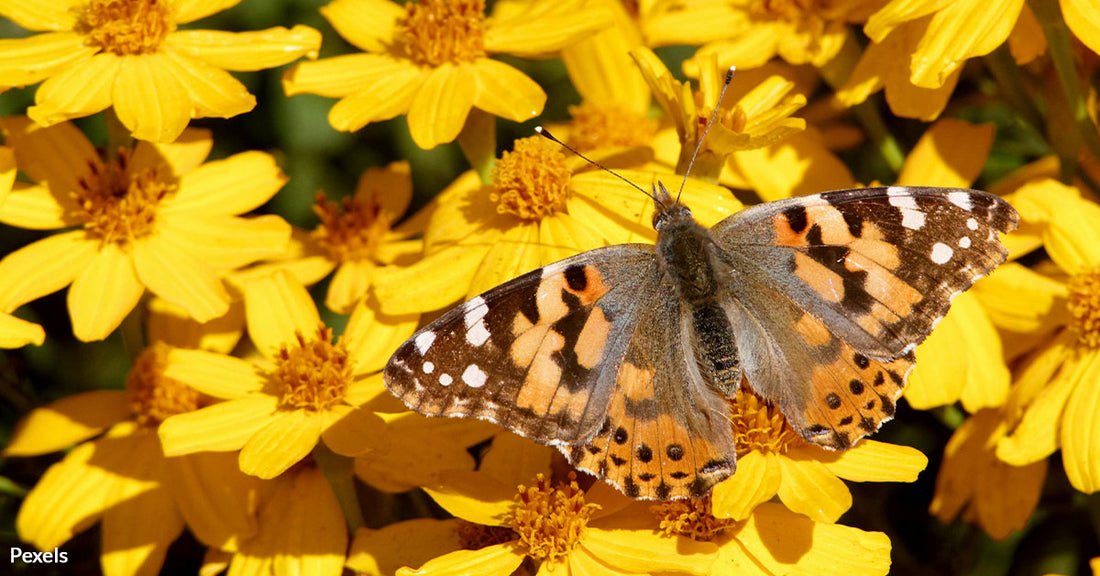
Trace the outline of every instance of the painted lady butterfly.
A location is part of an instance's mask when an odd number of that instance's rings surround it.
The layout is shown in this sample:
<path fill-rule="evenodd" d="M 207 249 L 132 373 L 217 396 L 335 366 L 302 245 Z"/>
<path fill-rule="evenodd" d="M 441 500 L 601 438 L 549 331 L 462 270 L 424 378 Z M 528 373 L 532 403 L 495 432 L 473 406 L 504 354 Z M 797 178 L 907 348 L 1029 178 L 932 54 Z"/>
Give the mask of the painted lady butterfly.
<path fill-rule="evenodd" d="M 707 230 L 662 186 L 654 191 L 657 244 L 616 245 L 592 250 L 528 273 L 470 300 L 419 331 L 396 351 L 385 370 L 386 386 L 412 409 L 431 416 L 461 416 L 485 419 L 540 442 L 558 446 L 574 466 L 595 473 L 631 497 L 650 499 L 700 497 L 734 472 L 736 456 L 726 398 L 735 394 L 744 375 L 758 394 L 779 407 L 792 426 L 812 443 L 843 450 L 891 418 L 914 359 L 913 351 L 946 313 L 953 298 L 1006 259 L 998 234 L 1016 228 L 1017 214 L 1006 202 L 988 193 L 958 189 L 891 187 L 844 190 L 762 204 L 742 210 Z"/>

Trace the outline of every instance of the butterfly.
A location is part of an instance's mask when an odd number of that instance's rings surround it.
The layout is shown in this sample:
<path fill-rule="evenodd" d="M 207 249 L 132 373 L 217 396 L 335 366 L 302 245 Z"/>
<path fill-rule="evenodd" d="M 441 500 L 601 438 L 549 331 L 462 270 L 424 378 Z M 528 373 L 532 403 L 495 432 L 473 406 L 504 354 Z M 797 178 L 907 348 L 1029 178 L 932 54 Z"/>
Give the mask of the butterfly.
<path fill-rule="evenodd" d="M 947 313 L 951 300 L 1006 259 L 1007 251 L 997 235 L 1015 229 L 1019 217 L 1011 206 L 994 195 L 974 190 L 898 186 L 845 190 L 770 202 L 746 208 L 707 229 L 696 222 L 689 209 L 658 183 L 654 188 L 656 243 L 615 245 L 587 251 L 513 279 L 463 303 L 416 333 L 395 352 L 383 373 L 387 388 L 410 408 L 424 415 L 480 418 L 559 449 L 574 467 L 596 474 L 632 498 L 661 500 L 702 496 L 735 471 L 736 455 L 728 403 L 745 377 L 757 394 L 780 409 L 792 427 L 811 443 L 844 450 L 891 418 L 914 361 L 914 349 Z"/>

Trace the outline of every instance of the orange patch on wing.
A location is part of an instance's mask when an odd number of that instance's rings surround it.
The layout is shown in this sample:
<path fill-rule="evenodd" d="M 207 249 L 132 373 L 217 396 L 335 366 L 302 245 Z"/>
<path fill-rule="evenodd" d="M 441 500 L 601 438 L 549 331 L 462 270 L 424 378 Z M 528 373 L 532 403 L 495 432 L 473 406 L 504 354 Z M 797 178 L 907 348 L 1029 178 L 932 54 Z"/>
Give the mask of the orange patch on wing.
<path fill-rule="evenodd" d="M 909 284 L 901 280 L 897 276 L 887 273 L 883 270 L 872 271 L 865 277 L 864 288 L 867 293 L 895 315 L 902 317 L 910 315 L 914 306 L 923 300 L 923 295 Z"/>
<path fill-rule="evenodd" d="M 824 324 L 809 314 L 805 313 L 797 320 L 794 326 L 795 331 L 801 336 L 806 344 L 810 346 L 819 346 L 827 343 L 832 340 L 831 334 Z"/>
<path fill-rule="evenodd" d="M 794 256 L 795 264 L 794 274 L 828 302 L 839 303 L 845 296 L 845 290 L 841 276 L 822 265 L 811 257 L 797 251 Z"/>
<path fill-rule="evenodd" d="M 555 415 L 566 413 L 574 421 L 580 421 L 584 414 L 591 393 L 586 389 L 582 389 L 575 392 L 570 391 L 564 387 L 558 387 L 550 406 L 549 413 Z"/>
<path fill-rule="evenodd" d="M 774 219 L 775 237 L 776 244 L 786 246 L 803 246 L 807 244 L 804 235 L 805 231 L 802 233 L 795 232 L 791 226 L 788 218 L 785 213 L 781 213 Z"/>
<path fill-rule="evenodd" d="M 578 291 L 572 290 L 567 283 L 564 284 L 565 288 L 571 293 L 577 296 L 582 305 L 588 306 L 604 296 L 608 290 L 599 271 L 593 266 L 584 266 L 583 271 L 585 275 L 586 282 L 585 289 Z"/>
<path fill-rule="evenodd" d="M 631 363 L 624 362 L 621 366 L 617 378 L 617 383 L 619 387 L 619 392 L 628 399 L 635 401 L 654 398 L 653 377 L 653 371 L 641 368 Z"/>
<path fill-rule="evenodd" d="M 539 324 L 551 324 L 569 314 L 569 309 L 562 298 L 562 291 L 567 285 L 564 274 L 556 274 L 542 280 L 538 286 L 536 294 L 536 303 L 539 314 Z"/>
<path fill-rule="evenodd" d="M 821 205 L 819 206 L 811 206 L 806 209 L 808 220 L 811 224 L 819 226 L 823 243 L 829 245 L 846 245 L 856 239 L 850 234 L 848 225 L 840 211 L 830 205 Z"/>
<path fill-rule="evenodd" d="M 594 307 L 591 312 L 578 336 L 574 349 L 579 364 L 586 369 L 591 369 L 603 359 L 604 348 L 607 342 L 611 325 L 600 308 Z"/>
<path fill-rule="evenodd" d="M 864 238 L 860 238 L 850 243 L 851 252 L 848 258 L 858 264 L 866 267 L 868 261 L 873 262 L 892 270 L 896 269 L 901 265 L 897 247 L 885 241 Z"/>

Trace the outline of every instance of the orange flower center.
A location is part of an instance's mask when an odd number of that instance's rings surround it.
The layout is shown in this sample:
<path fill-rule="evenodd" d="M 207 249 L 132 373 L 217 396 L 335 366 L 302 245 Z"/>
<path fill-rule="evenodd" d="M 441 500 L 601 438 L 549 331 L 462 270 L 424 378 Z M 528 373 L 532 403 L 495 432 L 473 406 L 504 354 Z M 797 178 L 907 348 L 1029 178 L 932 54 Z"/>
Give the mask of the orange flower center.
<path fill-rule="evenodd" d="M 156 219 L 157 209 L 161 201 L 175 192 L 177 184 L 174 176 L 161 174 L 157 168 L 151 167 L 133 173 L 129 167 L 130 149 L 120 149 L 117 159 L 108 163 L 102 171 L 97 164 L 90 164 L 91 174 L 81 178 L 74 197 L 81 208 L 86 231 L 103 242 L 125 245 L 132 241 L 147 236 L 153 232 Z"/>
<path fill-rule="evenodd" d="M 553 564 L 570 553 L 582 540 L 588 521 L 599 505 L 585 502 L 583 491 L 578 488 L 575 473 L 570 472 L 568 484 L 559 483 L 557 488 L 551 488 L 550 481 L 541 474 L 537 476 L 535 486 L 527 487 L 521 485 L 515 499 L 515 505 L 506 522 L 519 537 L 520 543 L 527 548 L 530 557 Z"/>
<path fill-rule="evenodd" d="M 580 151 L 587 151 L 605 147 L 634 146 L 648 145 L 656 131 L 658 126 L 657 122 L 644 116 L 619 107 L 602 107 L 586 103 L 579 106 L 570 106 L 569 111 L 573 119 L 569 139 L 569 144 Z"/>
<path fill-rule="evenodd" d="M 822 10 L 821 0 L 754 0 L 750 5 L 750 12 L 754 15 L 779 19 L 791 22 L 797 22 L 807 15 L 815 15 Z"/>
<path fill-rule="evenodd" d="M 127 382 L 131 410 L 140 425 L 154 427 L 170 416 L 199 409 L 202 404 L 202 394 L 179 381 L 164 376 L 169 346 L 162 343 L 154 343 L 143 351 L 135 361 L 128 375 Z"/>
<path fill-rule="evenodd" d="M 1072 278 L 1069 284 L 1069 298 L 1068 307 L 1075 320 L 1073 328 L 1077 333 L 1079 343 L 1090 348 L 1100 348 L 1100 266 L 1079 274 Z"/>
<path fill-rule="evenodd" d="M 281 404 L 294 409 L 302 408 L 317 411 L 323 411 L 343 402 L 349 386 L 353 379 L 353 363 L 344 345 L 332 343 L 332 330 L 322 325 L 311 340 L 296 332 L 296 344 L 283 345 L 276 355 L 275 377 L 283 386 Z"/>
<path fill-rule="evenodd" d="M 166 0 L 91 0 L 85 9 L 75 30 L 86 35 L 85 44 L 118 55 L 135 55 L 156 52 L 168 34 L 177 30 L 170 3 Z"/>
<path fill-rule="evenodd" d="M 516 140 L 513 152 L 504 152 L 494 167 L 492 175 L 494 189 L 489 198 L 498 203 L 497 212 L 512 214 L 526 220 L 538 220 L 555 212 L 564 210 L 569 193 L 572 174 L 560 147 L 536 136 Z"/>
<path fill-rule="evenodd" d="M 516 534 L 509 528 L 498 526 L 488 526 L 458 519 L 457 532 L 461 548 L 469 550 L 479 550 L 486 547 L 512 541 L 516 538 Z"/>
<path fill-rule="evenodd" d="M 418 64 L 435 67 L 448 63 L 470 62 L 485 55 L 484 0 L 422 0 L 406 4 L 407 13 L 402 26 L 409 58 Z"/>
<path fill-rule="evenodd" d="M 731 424 L 737 451 L 739 457 L 752 451 L 770 452 L 781 454 L 785 453 L 791 445 L 802 441 L 800 437 L 791 427 L 778 409 L 763 402 L 757 395 L 743 386 L 730 401 L 731 409 Z"/>
<path fill-rule="evenodd" d="M 340 203 L 327 201 L 322 193 L 317 193 L 313 211 L 321 219 L 321 224 L 311 234 L 329 254 L 332 259 L 340 262 L 369 260 L 390 228 L 390 221 L 382 213 L 382 207 L 376 198 L 369 201 L 365 201 L 352 197 L 344 197 Z"/>
<path fill-rule="evenodd" d="M 709 496 L 701 499 L 689 499 L 658 503 L 650 506 L 650 512 L 654 514 L 660 522 L 659 529 L 667 536 L 679 535 L 686 536 L 698 541 L 710 541 L 720 535 L 728 528 L 737 522 L 733 520 L 716 518 L 711 511 L 711 502 Z"/>

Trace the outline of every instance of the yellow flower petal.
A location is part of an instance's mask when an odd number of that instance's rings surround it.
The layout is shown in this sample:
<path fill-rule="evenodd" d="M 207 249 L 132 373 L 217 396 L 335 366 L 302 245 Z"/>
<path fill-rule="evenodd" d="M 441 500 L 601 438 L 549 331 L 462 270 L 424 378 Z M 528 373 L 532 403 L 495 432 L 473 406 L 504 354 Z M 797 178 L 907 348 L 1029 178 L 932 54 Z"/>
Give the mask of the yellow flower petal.
<path fill-rule="evenodd" d="M 805 458 L 797 452 L 792 452 L 786 457 L 779 458 L 782 481 L 778 491 L 779 498 L 787 508 L 818 521 L 832 523 L 851 507 L 851 495 L 845 484 L 834 475 L 822 462 L 809 458 Z"/>
<path fill-rule="evenodd" d="M 642 43 L 633 17 L 620 2 L 603 2 L 603 7 L 612 13 L 615 25 L 598 33 L 565 47 L 560 55 L 573 85 L 584 101 L 604 105 L 612 105 L 641 114 L 646 113 L 651 100 L 649 88 L 629 55 L 629 51 Z"/>
<path fill-rule="evenodd" d="M 1095 350 L 1083 354 L 1081 359 L 1075 363 L 1073 374 L 1065 376 L 1067 380 L 1075 380 L 1075 388 L 1066 401 L 1065 410 L 1061 416 L 1062 424 L 1060 438 L 1064 468 L 1071 484 L 1079 491 L 1090 494 L 1100 490 L 1100 444 L 1097 440 L 1100 436 L 1100 365 L 1100 355 Z"/>
<path fill-rule="evenodd" d="M 749 69 L 761 66 L 777 55 L 779 40 L 776 27 L 765 23 L 761 23 L 744 30 L 731 39 L 710 43 L 699 49 L 694 57 L 684 61 L 684 71 L 687 76 L 694 78 L 699 77 L 702 63 L 716 54 L 718 66 L 727 68 L 732 65 Z"/>
<path fill-rule="evenodd" d="M 172 141 L 181 134 L 191 118 L 192 105 L 186 89 L 173 72 L 175 66 L 164 54 L 150 54 L 141 56 L 130 56 L 123 58 L 111 94 L 114 107 L 119 119 L 138 139 L 158 141 Z"/>
<path fill-rule="evenodd" d="M 420 70 L 406 61 L 401 60 L 387 54 L 350 54 L 327 58 L 316 61 L 299 63 L 285 73 L 282 79 L 284 89 L 288 96 L 306 93 L 311 93 L 329 97 L 342 97 L 374 87 L 374 83 L 381 81 L 395 75 L 406 77 L 420 77 Z M 387 0 L 387 4 L 397 6 Z"/>
<path fill-rule="evenodd" d="M 292 491 L 281 495 L 280 504 L 262 518 L 269 531 L 275 533 L 276 545 L 267 553 L 275 558 L 274 574 L 310 574 L 336 576 L 341 574 L 347 548 L 347 533 L 345 521 L 338 501 L 328 481 L 317 467 L 306 467 L 293 477 Z"/>
<path fill-rule="evenodd" d="M 296 335 L 311 337 L 322 323 L 314 302 L 304 287 L 286 272 L 280 272 L 270 276 L 258 278 L 246 283 L 244 287 L 244 296 L 249 334 L 260 352 L 270 359 L 281 347 L 296 343 Z"/>
<path fill-rule="evenodd" d="M 393 315 L 409 314 L 442 309 L 464 298 L 478 265 L 491 246 L 476 247 L 465 245 L 456 245 L 430 255 L 410 267 L 392 270 L 380 271 L 374 282 L 374 292 L 381 304 L 383 312 Z M 447 274 L 431 273 L 446 270 Z"/>
<path fill-rule="evenodd" d="M 0 13 L 20 26 L 29 30 L 38 31 L 71 29 L 76 21 L 78 14 L 72 7 L 84 4 L 85 0 L 0 0 Z"/>
<path fill-rule="evenodd" d="M 69 122 L 45 128 L 40 126 L 25 116 L 12 116 L 1 119 L 7 144 L 14 147 L 19 170 L 24 172 L 52 194 L 56 211 L 79 213 L 79 208 L 72 196 L 79 188 L 81 181 L 90 177 L 93 170 L 101 171 L 104 167 L 96 149 L 77 127 Z M 67 227 L 82 222 L 73 215 L 58 214 L 53 218 L 62 219 Z"/>
<path fill-rule="evenodd" d="M 187 522 L 188 528 L 205 544 L 222 548 L 234 549 L 236 544 L 253 536 L 259 530 L 252 508 L 246 504 L 260 487 L 259 480 L 239 471 L 236 453 L 201 452 L 181 457 L 166 459 L 164 480 L 171 489 L 176 503 Z"/>
<path fill-rule="evenodd" d="M 166 488 L 158 487 L 118 503 L 105 511 L 102 526 L 102 551 L 100 563 L 105 574 L 137 574 L 148 567 L 161 567 L 170 545 L 183 532 L 184 521 L 175 504 L 173 495 Z"/>
<path fill-rule="evenodd" d="M 749 517 L 756 506 L 771 499 L 778 491 L 782 478 L 777 455 L 756 451 L 752 451 L 738 458 L 736 472 L 733 476 L 714 487 L 712 494 L 712 512 L 716 517 L 742 520 Z"/>
<path fill-rule="evenodd" d="M 369 376 L 357 378 L 349 385 L 344 399 L 352 406 L 362 406 L 370 402 L 370 409 L 379 412 L 386 412 L 390 410 L 376 407 L 376 400 L 391 402 L 394 407 L 394 411 L 404 410 L 404 406 L 399 400 L 389 393 L 385 387 L 382 373 L 378 372 Z"/>
<path fill-rule="evenodd" d="M 80 65 L 68 68 L 59 74 L 50 78 L 40 85 L 35 94 L 35 105 L 28 108 L 27 115 L 40 125 L 48 126 L 73 118 L 85 116 L 99 112 L 110 106 L 113 100 L 113 91 L 124 59 L 109 53 L 99 53 Z"/>
<path fill-rule="evenodd" d="M 531 222 L 517 225 L 505 231 L 501 238 L 490 247 L 481 262 L 470 283 L 466 296 L 471 298 L 516 277 L 548 263 L 540 261 L 539 232 L 539 223 Z"/>
<path fill-rule="evenodd" d="M 372 81 L 368 87 L 346 97 L 337 102 L 329 112 L 328 119 L 333 128 L 343 131 L 355 131 L 372 122 L 386 120 L 411 111 L 413 104 L 421 94 L 426 73 L 414 67 L 402 66 L 395 69 L 393 73 Z M 468 99 L 472 104 L 472 93 Z"/>
<path fill-rule="evenodd" d="M 1014 25 L 1024 4 L 1024 0 L 957 0 L 945 4 L 933 17 L 911 61 L 911 80 L 914 85 L 932 89 L 945 85 L 948 77 L 969 58 L 983 56 L 991 52 L 1006 40 Z"/>
<path fill-rule="evenodd" d="M 581 221 L 568 214 L 558 212 L 543 218 L 538 225 L 540 252 L 539 260 L 548 263 L 557 261 L 573 255 L 579 252 L 594 249 L 604 245 L 602 238 Z"/>
<path fill-rule="evenodd" d="M 68 205 L 72 205 L 71 198 L 63 204 L 58 202 L 58 195 L 46 186 L 25 186 L 20 185 L 5 198 L 0 206 L 0 222 L 22 228 L 36 230 L 51 230 L 83 224 L 78 211 L 66 209 Z"/>
<path fill-rule="evenodd" d="M 128 394 L 122 391 L 110 390 L 100 390 L 71 395 L 32 411 L 21 420 L 11 440 L 1 453 L 6 457 L 40 455 L 67 448 L 98 434 L 115 424 L 131 416 Z"/>
<path fill-rule="evenodd" d="M 477 550 L 458 550 L 435 558 L 415 569 L 404 567 L 396 571 L 397 576 L 466 576 L 470 574 L 511 574 L 519 567 L 526 556 L 516 548 L 514 542 L 490 546 Z"/>
<path fill-rule="evenodd" d="M 222 316 L 227 312 L 230 298 L 219 277 L 212 269 L 178 244 L 162 237 L 153 237 L 146 241 L 135 242 L 132 246 L 133 259 L 139 279 L 150 291 L 166 300 L 183 308 L 197 320 L 203 322 Z"/>
<path fill-rule="evenodd" d="M 74 279 L 67 295 L 67 301 L 72 321 L 74 335 L 80 340 L 86 342 L 106 338 L 134 308 L 145 291 L 135 272 L 132 258 L 115 244 L 105 244 Z"/>
<path fill-rule="evenodd" d="M 711 565 L 717 557 L 717 546 L 709 542 L 699 542 L 682 536 L 670 537 L 655 531 L 616 529 L 604 529 L 589 527 L 581 544 L 584 549 L 605 564 L 633 573 L 670 572 L 693 574 L 702 576 L 710 574 Z"/>
<path fill-rule="evenodd" d="M 225 10 L 237 5 L 242 0 L 176 0 L 173 5 L 175 18 L 178 23 L 188 23 Z"/>
<path fill-rule="evenodd" d="M 241 83 L 224 70 L 173 52 L 165 52 L 166 61 L 172 64 L 171 69 L 175 77 L 185 89 L 193 107 L 193 117 L 216 117 L 227 118 L 251 111 L 256 106 L 256 100 Z"/>
<path fill-rule="evenodd" d="M 353 45 L 366 52 L 382 52 L 388 49 L 390 40 L 393 36 L 398 20 L 404 17 L 406 12 L 403 6 L 387 0 L 334 0 L 318 10 L 342 37 Z"/>
<path fill-rule="evenodd" d="M 459 470 L 439 472 L 439 482 L 437 486 L 424 488 L 436 503 L 454 516 L 474 523 L 490 526 L 501 526 L 514 506 L 513 498 L 516 492 L 516 485 L 502 482 L 493 477 L 482 472 Z"/>
<path fill-rule="evenodd" d="M 736 533 L 736 540 L 753 558 L 756 563 L 770 574 L 813 574 L 821 576 L 885 576 L 890 570 L 890 540 L 885 534 L 878 532 L 866 532 L 846 526 L 816 522 L 789 511 L 775 503 L 766 503 L 759 506 L 743 528 Z M 722 573 L 723 566 L 715 565 L 715 573 Z"/>
<path fill-rule="evenodd" d="M 546 99 L 546 94 L 539 85 L 526 75 L 508 64 L 487 58 L 480 58 L 471 66 L 476 83 L 476 93 L 473 101 L 473 105 L 493 115 L 518 122 L 526 121 L 542 112 Z"/>
<path fill-rule="evenodd" d="M 368 260 L 353 260 L 344 262 L 337 267 L 326 292 L 325 306 L 334 311 L 345 314 L 350 313 L 357 304 L 367 296 L 375 269 L 375 264 Z"/>
<path fill-rule="evenodd" d="M 240 449 L 255 432 L 270 421 L 277 407 L 278 399 L 265 395 L 257 395 L 220 403 L 192 412 L 174 415 L 166 419 L 157 430 L 165 456 L 169 457 L 205 451 L 222 452 Z"/>
<path fill-rule="evenodd" d="M 62 544 L 95 522 L 108 504 L 108 495 L 118 488 L 118 471 L 104 466 L 102 461 L 93 466 L 89 463 L 93 457 L 101 456 L 96 443 L 85 443 L 76 447 L 59 462 L 48 469 L 23 501 L 15 522 L 20 539 L 33 544 L 41 550 L 50 550 Z"/>
<path fill-rule="evenodd" d="M 1100 24 L 1095 16 L 1100 13 L 1100 1 L 1094 0 L 1060 0 L 1063 17 L 1067 25 L 1076 37 L 1095 53 L 1100 54 Z"/>
<path fill-rule="evenodd" d="M 835 475 L 846 480 L 861 482 L 913 482 L 927 466 L 928 458 L 920 451 L 911 447 L 884 443 L 868 439 L 864 439 L 851 449 L 830 454 L 833 458 L 824 460 L 823 465 Z"/>
<path fill-rule="evenodd" d="M 197 213 L 182 216 L 166 217 L 161 220 L 159 229 L 163 238 L 181 246 L 186 246 L 192 255 L 198 258 L 207 266 L 223 270 L 231 270 L 267 258 L 277 257 L 284 254 L 290 239 L 291 227 L 281 216 L 267 215 L 250 218 L 223 217 L 215 214 L 202 219 Z"/>
<path fill-rule="evenodd" d="M 496 12 L 486 20 L 485 49 L 493 53 L 507 53 L 522 57 L 536 57 L 561 50 L 570 43 L 612 24 L 610 14 L 585 0 L 564 0 L 559 2 L 526 4 L 523 9 L 500 17 Z"/>
<path fill-rule="evenodd" d="M 986 278 L 974 285 L 974 293 L 996 326 L 1016 333 L 1045 333 L 1068 322 L 1069 314 L 1066 304 L 1068 290 L 1065 284 L 1049 278 L 1017 263 L 1010 262 L 1002 265 Z"/>
<path fill-rule="evenodd" d="M 225 159 L 209 162 L 181 177 L 178 194 L 162 206 L 163 213 L 186 212 L 206 216 L 211 214 L 234 215 L 252 210 L 267 202 L 286 183 L 287 178 L 277 166 L 272 156 L 263 152 L 250 151 L 237 154 Z"/>
<path fill-rule="evenodd" d="M 327 447 L 340 456 L 355 457 L 373 450 L 384 427 L 382 419 L 371 411 L 344 405 L 336 405 L 322 413 L 322 439 Z"/>
<path fill-rule="evenodd" d="M 164 51 L 175 51 L 219 68 L 236 71 L 253 71 L 280 66 L 303 56 L 315 57 L 321 43 L 321 34 L 313 28 L 297 24 L 291 29 L 276 27 L 263 30 L 242 32 L 227 32 L 219 30 L 181 30 L 169 35 L 165 40 Z"/>
<path fill-rule="evenodd" d="M 476 88 L 477 80 L 470 66 L 445 64 L 433 69 L 424 80 L 412 101 L 408 114 L 408 123 L 412 138 L 417 145 L 424 149 L 431 149 L 442 143 L 453 141 L 462 129 L 476 96 Z"/>
<path fill-rule="evenodd" d="M 266 379 L 260 374 L 251 362 L 223 354 L 201 350 L 176 349 L 170 350 L 164 376 L 180 381 L 213 398 L 228 399 L 242 398 L 261 391 L 266 383 Z"/>
<path fill-rule="evenodd" d="M 769 201 L 819 192 L 823 190 L 851 188 L 855 185 L 855 181 L 848 169 L 824 144 L 820 138 L 811 133 L 803 132 L 792 135 L 780 143 L 764 148 L 739 151 L 730 155 L 730 162 L 764 201 Z"/>
<path fill-rule="evenodd" d="M 310 454 L 320 439 L 322 428 L 322 416 L 315 412 L 303 409 L 285 411 L 276 411 L 272 417 L 247 440 L 241 450 L 239 460 L 241 471 L 265 479 L 275 478 Z"/>
<path fill-rule="evenodd" d="M 907 157 L 897 181 L 898 185 L 916 185 L 967 188 L 980 174 L 993 143 L 995 129 L 993 124 L 975 125 L 949 118 L 938 120 L 924 135 Z"/>
<path fill-rule="evenodd" d="M 1011 434 L 997 442 L 997 457 L 1011 465 L 1023 466 L 1046 458 L 1059 448 L 1059 430 L 1063 424 L 1062 416 L 1068 399 L 1079 382 L 1076 376 L 1081 365 L 1078 359 L 1066 359 L 1061 371 L 1045 386 L 1034 400 L 1027 406 L 1022 418 Z M 1053 359 L 1060 355 L 1062 346 L 1055 345 L 1044 355 Z M 1026 386 L 1024 380 L 1029 376 L 1027 371 L 1016 384 L 1017 388 Z M 1037 361 L 1032 365 L 1040 369 L 1048 362 Z"/>
<path fill-rule="evenodd" d="M 1100 221 L 1100 205 L 1081 198 L 1077 190 L 1049 179 L 1021 187 L 1016 196 L 1044 210 L 1048 219 L 1048 225 L 1043 235 L 1044 244 L 1052 260 L 1064 271 L 1072 276 L 1100 263 L 1100 227 L 1095 224 Z"/>
<path fill-rule="evenodd" d="M 358 573 L 369 574 L 393 574 L 403 566 L 420 566 L 431 560 L 462 548 L 458 532 L 458 519 L 439 520 L 426 518 L 419 518 L 387 525 L 379 529 L 360 528 L 356 533 L 346 563 L 347 567 Z"/>
<path fill-rule="evenodd" d="M 7 313 L 0 313 L 0 349 L 14 349 L 30 344 L 39 346 L 45 341 L 45 333 L 40 325 L 25 321 Z"/>
<path fill-rule="evenodd" d="M 19 249 L 0 260 L 0 310 L 11 310 L 25 303 L 59 290 L 70 283 L 91 261 L 96 252 L 97 244 L 86 239 L 84 232 L 78 231 L 53 235 Z"/>
<path fill-rule="evenodd" d="M 340 341 L 349 351 L 355 363 L 354 374 L 361 375 L 380 370 L 384 367 L 395 349 L 415 332 L 420 315 L 414 314 L 392 316 L 384 314 L 377 303 L 362 300 L 356 306 L 350 318 Z"/>
<path fill-rule="evenodd" d="M 0 40 L 0 83 L 9 86 L 26 86 L 35 84 L 73 67 L 80 67 L 83 61 L 89 60 L 98 50 L 84 44 L 84 36 L 73 32 L 57 32 L 37 35 L 26 38 Z"/>
<path fill-rule="evenodd" d="M 145 141 L 137 141 L 130 162 L 131 170 L 166 165 L 174 174 L 183 176 L 201 167 L 213 148 L 213 140 L 210 129 L 187 128 L 176 141 L 165 143 L 156 143 Z M 181 191 L 177 190 L 172 202 L 176 201 Z M 163 203 L 160 210 L 164 209 Z"/>
<path fill-rule="evenodd" d="M 467 449 L 497 433 L 499 429 L 485 422 L 446 418 L 427 418 L 411 412 L 405 412 L 386 418 L 386 427 L 371 440 L 374 450 L 357 460 L 355 465 L 356 475 L 376 488 L 391 492 L 404 492 L 420 486 L 439 486 L 445 481 L 444 472 L 474 470 L 474 461 Z"/>
<path fill-rule="evenodd" d="M 915 20 L 932 13 L 948 2 L 944 0 L 914 0 L 903 2 L 889 2 L 879 10 L 870 16 L 864 28 L 864 33 L 875 42 L 881 42 L 892 31 L 904 22 Z"/>
<path fill-rule="evenodd" d="M 1008 39 L 1010 51 L 1018 65 L 1024 65 L 1032 62 L 1047 51 L 1047 43 L 1041 27 L 1030 7 L 1026 3 Z"/>

